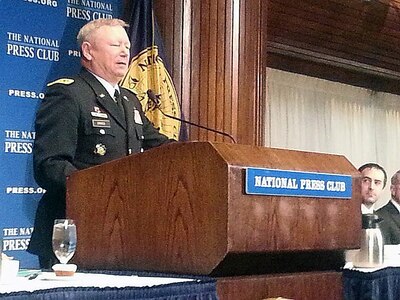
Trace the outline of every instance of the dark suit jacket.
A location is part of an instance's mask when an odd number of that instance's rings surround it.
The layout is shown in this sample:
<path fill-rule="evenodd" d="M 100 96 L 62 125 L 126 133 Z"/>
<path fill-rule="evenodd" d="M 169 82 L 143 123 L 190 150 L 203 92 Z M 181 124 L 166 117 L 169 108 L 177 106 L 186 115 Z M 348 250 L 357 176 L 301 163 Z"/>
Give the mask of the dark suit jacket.
<path fill-rule="evenodd" d="M 51 238 L 54 219 L 65 217 L 65 191 L 66 177 L 76 170 L 83 169 L 151 148 L 169 142 L 168 138 L 157 131 L 143 113 L 140 102 L 132 92 L 124 88 L 120 88 L 125 114 L 125 118 L 121 110 L 98 80 L 84 68 L 79 75 L 49 85 L 46 95 L 37 113 L 35 126 L 36 136 L 33 150 L 34 164 L 34 173 L 37 183 L 47 191 L 40 201 L 36 215 L 34 229 L 28 251 L 38 255 L 52 255 Z"/>
<path fill-rule="evenodd" d="M 384 206 L 375 212 L 383 221 L 379 224 L 383 235 L 385 245 L 386 244 L 400 244 L 400 214 L 396 207 L 390 202 L 389 202 Z"/>

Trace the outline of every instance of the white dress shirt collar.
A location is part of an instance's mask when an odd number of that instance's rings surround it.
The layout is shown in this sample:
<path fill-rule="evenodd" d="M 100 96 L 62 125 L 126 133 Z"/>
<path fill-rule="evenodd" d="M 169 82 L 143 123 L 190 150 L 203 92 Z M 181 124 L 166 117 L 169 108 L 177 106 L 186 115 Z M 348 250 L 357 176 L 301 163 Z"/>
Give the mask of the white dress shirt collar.
<path fill-rule="evenodd" d="M 107 91 L 112 98 L 114 99 L 114 96 L 115 90 L 119 90 L 117 91 L 120 92 L 118 84 L 114 86 L 112 85 L 104 79 L 93 73 L 89 71 L 89 72 L 95 76 Z"/>
<path fill-rule="evenodd" d="M 368 208 L 363 202 L 361 205 L 361 210 L 362 214 L 373 214 L 374 212 L 374 208 L 373 204 L 372 206 Z"/>

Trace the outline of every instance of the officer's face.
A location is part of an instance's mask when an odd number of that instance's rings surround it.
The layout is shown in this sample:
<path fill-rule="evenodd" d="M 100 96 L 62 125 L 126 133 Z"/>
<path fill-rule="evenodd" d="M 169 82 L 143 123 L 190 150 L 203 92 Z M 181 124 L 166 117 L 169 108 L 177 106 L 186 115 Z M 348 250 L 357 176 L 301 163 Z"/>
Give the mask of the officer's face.
<path fill-rule="evenodd" d="M 120 26 L 103 26 L 93 32 L 89 37 L 89 41 L 83 43 L 82 48 L 83 54 L 87 61 L 87 68 L 94 73 L 114 85 L 126 74 L 128 68 L 129 60 L 130 41 L 124 28 Z"/>

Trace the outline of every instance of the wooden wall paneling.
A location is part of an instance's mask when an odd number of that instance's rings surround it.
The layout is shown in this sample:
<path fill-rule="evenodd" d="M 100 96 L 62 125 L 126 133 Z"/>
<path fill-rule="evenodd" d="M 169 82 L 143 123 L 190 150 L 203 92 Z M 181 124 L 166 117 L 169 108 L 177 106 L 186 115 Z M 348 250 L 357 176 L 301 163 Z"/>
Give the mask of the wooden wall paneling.
<path fill-rule="evenodd" d="M 359 66 L 359 73 L 370 73 L 374 71 L 376 78 L 400 79 L 400 58 L 398 54 L 398 46 L 400 42 L 400 16 L 399 12 L 400 0 L 391 1 L 385 0 L 380 1 L 338 0 L 323 1 L 309 0 L 302 1 L 301 7 L 297 1 L 291 0 L 269 0 L 269 12 L 266 30 L 268 34 L 268 42 L 270 46 L 276 44 L 289 47 L 293 50 L 298 49 L 310 51 L 314 57 L 310 57 L 312 61 L 318 56 L 328 64 L 333 62 L 345 72 L 347 67 L 343 60 L 348 61 L 352 68 Z M 281 54 L 286 55 L 283 50 Z"/>
<path fill-rule="evenodd" d="M 201 50 L 201 71 L 204 75 L 201 76 L 201 94 L 204 95 L 200 97 L 200 107 L 205 108 L 200 111 L 200 122 L 212 128 L 216 128 L 215 123 L 216 112 L 215 108 L 216 102 L 215 95 L 217 75 L 216 69 L 217 61 L 217 33 L 219 29 L 217 26 L 218 14 L 216 7 L 217 1 L 211 0 L 202 0 L 202 24 L 204 22 L 201 27 L 203 29 L 200 36 Z M 208 140 L 213 133 L 201 130 L 200 133 L 200 140 Z"/>
<path fill-rule="evenodd" d="M 264 79 L 265 67 L 266 53 L 264 53 L 264 44 L 263 40 L 266 36 L 262 32 L 267 16 L 267 2 L 260 0 L 251 0 L 247 1 L 241 1 L 240 18 L 240 56 L 238 61 L 239 65 L 239 91 L 238 98 L 239 100 L 237 124 L 238 130 L 238 139 L 246 144 L 259 145 L 263 143 L 262 138 L 263 118 L 262 114 L 263 108 L 263 88 L 265 84 Z"/>
<path fill-rule="evenodd" d="M 225 94 L 227 98 L 227 104 L 226 109 L 231 111 L 231 116 L 226 118 L 225 122 L 229 123 L 229 127 L 233 136 L 237 137 L 238 135 L 237 123 L 238 117 L 238 96 L 237 98 L 239 87 L 239 68 L 237 62 L 239 59 L 239 34 L 238 34 L 240 27 L 239 22 L 234 22 L 239 19 L 240 7 L 240 1 L 230 1 L 226 11 L 226 18 L 227 22 L 226 31 L 227 36 L 226 45 L 226 65 L 225 78 L 226 82 L 225 89 L 226 90 Z"/>
<path fill-rule="evenodd" d="M 199 39 L 199 57 L 192 56 L 192 60 L 199 60 L 199 94 L 196 100 L 193 96 L 190 101 L 197 101 L 199 105 L 197 119 L 199 123 L 212 127 L 212 125 L 208 123 L 208 102 L 210 102 L 214 99 L 209 99 L 209 92 L 210 77 L 215 76 L 209 72 L 212 70 L 209 70 L 212 51 L 211 51 L 209 43 L 210 41 L 209 37 L 211 29 L 210 26 L 210 1 L 214 0 L 202 0 L 200 7 L 200 30 L 198 36 L 192 36 L 193 39 Z M 197 140 L 206 140 L 207 132 L 200 130 L 198 130 Z M 215 26 L 211 30 L 216 31 Z"/>
<path fill-rule="evenodd" d="M 167 13 L 164 7 L 171 4 L 165 0 L 154 0 L 157 18 L 164 28 L 162 31 L 164 42 L 174 58 L 172 75 L 182 102 L 183 111 L 185 118 L 202 125 L 229 133 L 234 135 L 240 143 L 249 144 L 261 144 L 261 98 L 263 94 L 261 80 L 265 58 L 261 53 L 264 44 L 262 31 L 266 8 L 266 4 L 259 0 L 242 1 L 238 0 L 219 0 L 215 1 L 187 0 L 179 0 L 173 1 L 173 12 Z M 230 140 L 219 135 L 190 127 L 190 140 L 212 140 L 229 142 Z M 171 28 L 171 23 L 181 28 L 172 30 L 166 28 Z"/>
<path fill-rule="evenodd" d="M 201 11 L 199 7 L 202 2 L 194 3 L 190 0 L 154 0 L 154 8 L 166 50 L 168 58 L 170 58 L 171 74 L 181 104 L 182 116 L 185 119 L 199 124 L 199 119 L 192 119 L 191 112 L 193 109 L 195 118 L 199 117 L 199 105 L 198 101 L 191 101 L 192 98 L 198 99 L 200 94 L 199 89 L 199 60 L 193 60 L 192 57 L 196 57 L 200 54 L 199 45 L 199 40 L 193 38 L 193 36 L 199 36 L 201 27 L 200 21 L 201 19 L 200 15 Z M 183 124 L 191 135 L 197 136 L 199 129 Z"/>
<path fill-rule="evenodd" d="M 188 70 L 187 75 L 190 75 L 190 82 L 186 81 L 186 78 L 183 79 L 185 83 L 184 88 L 188 91 L 189 97 L 184 100 L 183 105 L 186 105 L 188 113 L 187 118 L 200 125 L 200 104 L 198 100 L 202 96 L 201 80 L 202 76 L 200 72 L 200 66 L 201 60 L 195 59 L 201 55 L 201 44 L 199 38 L 194 38 L 200 36 L 202 29 L 202 1 L 190 1 L 192 6 L 191 15 L 189 16 L 188 23 L 192 26 L 189 38 L 185 43 L 183 49 L 184 52 L 191 50 L 190 59 L 187 66 Z M 193 126 L 188 127 L 190 134 L 189 136 L 191 140 L 199 138 L 199 129 Z"/>
<path fill-rule="evenodd" d="M 166 58 L 166 62 L 171 76 L 175 75 L 174 81 L 174 85 L 178 95 L 181 95 L 182 82 L 179 78 L 182 78 L 182 70 L 181 66 L 182 56 L 182 51 L 176 51 L 182 47 L 182 25 L 181 27 L 182 19 L 182 7 L 180 0 L 168 1 L 153 1 L 154 5 L 154 11 L 163 41 Z M 161 14 L 158 12 L 164 12 Z M 180 96 L 179 99 L 181 101 Z"/>
<path fill-rule="evenodd" d="M 229 57 L 229 53 L 225 50 L 230 48 L 228 43 L 227 45 L 227 37 L 226 30 L 227 26 L 226 12 L 228 8 L 226 2 L 218 1 L 216 4 L 216 21 L 217 25 L 216 40 L 216 71 L 215 94 L 215 128 L 223 128 L 231 133 L 230 122 L 226 125 L 225 121 L 231 119 L 231 109 L 229 106 L 229 102 L 230 98 L 225 94 L 225 86 L 229 86 L 229 84 L 226 80 L 225 71 L 229 74 L 231 73 L 230 69 L 226 66 L 227 57 Z M 216 140 L 223 140 L 223 136 L 215 136 Z"/>
<path fill-rule="evenodd" d="M 183 116 L 186 120 L 190 118 L 190 109 L 191 87 L 196 79 L 198 83 L 198 76 L 192 76 L 192 71 L 190 67 L 192 52 L 196 46 L 195 44 L 192 48 L 193 42 L 191 38 L 193 25 L 192 27 L 192 11 L 197 10 L 190 0 L 185 2 L 185 4 L 183 7 L 183 17 L 182 21 L 183 33 L 182 40 L 187 42 L 182 43 L 181 49 L 182 55 L 182 63 L 181 67 L 182 71 L 181 75 L 181 83 L 185 82 L 187 84 L 181 84 L 182 87 L 181 92 L 181 99 Z M 196 90 L 193 89 L 194 93 Z"/>
<path fill-rule="evenodd" d="M 175 71 L 173 67 L 175 65 L 174 48 L 175 43 L 174 36 L 175 38 L 174 29 L 176 24 L 174 20 L 178 18 L 175 14 L 175 7 L 176 9 L 175 1 L 171 1 L 167 2 L 163 0 L 162 1 L 153 1 L 153 5 L 155 17 L 160 29 L 160 33 L 162 37 L 165 51 L 168 59 L 168 63 L 171 64 L 172 69 L 171 72 Z M 163 14 L 159 14 L 160 11 L 163 11 Z M 172 34 L 166 34 L 170 32 Z"/>
<path fill-rule="evenodd" d="M 372 36 L 369 32 L 364 31 L 363 22 L 363 16 L 361 10 L 350 9 L 338 5 L 336 8 L 329 11 L 320 4 L 318 8 L 316 5 L 306 6 L 299 11 L 298 5 L 294 6 L 287 3 L 281 3 L 273 2 L 273 8 L 274 14 L 279 15 L 279 19 L 275 20 L 276 26 L 272 26 L 268 28 L 271 35 L 277 38 L 289 41 L 296 41 L 305 47 L 313 49 L 319 52 L 324 52 L 360 61 L 360 57 L 364 57 L 365 62 L 372 64 L 376 62 L 376 56 L 382 56 L 381 65 L 387 64 L 389 68 L 394 63 L 399 63 L 398 55 L 394 55 L 393 49 L 391 45 L 394 41 L 380 38 L 371 40 Z M 271 24 L 274 24 L 274 20 L 271 20 Z"/>
<path fill-rule="evenodd" d="M 183 54 L 182 50 L 176 52 L 176 49 L 182 49 L 183 43 L 183 26 L 181 25 L 183 22 L 182 17 L 183 19 L 183 6 L 181 2 L 177 1 L 171 1 L 164 7 L 169 8 L 170 12 L 173 17 L 173 28 L 169 32 L 173 32 L 172 42 L 174 46 L 171 50 L 170 58 L 172 57 L 171 65 L 172 73 L 179 78 L 178 83 L 176 88 L 181 92 L 182 84 L 182 70 L 181 66 L 182 64 Z"/>
<path fill-rule="evenodd" d="M 230 111 L 226 109 L 226 103 L 227 99 L 224 88 L 227 84 L 225 81 L 225 72 L 229 74 L 230 70 L 225 68 L 226 54 L 227 56 L 226 45 L 226 3 L 223 1 L 210 1 L 202 1 L 202 12 L 200 43 L 201 52 L 200 63 L 201 82 L 199 103 L 201 108 L 199 116 L 199 122 L 205 124 L 209 127 L 224 131 L 227 131 L 224 120 L 230 117 Z M 199 140 L 210 140 L 223 141 L 224 137 L 214 133 L 201 130 L 199 136 Z"/>

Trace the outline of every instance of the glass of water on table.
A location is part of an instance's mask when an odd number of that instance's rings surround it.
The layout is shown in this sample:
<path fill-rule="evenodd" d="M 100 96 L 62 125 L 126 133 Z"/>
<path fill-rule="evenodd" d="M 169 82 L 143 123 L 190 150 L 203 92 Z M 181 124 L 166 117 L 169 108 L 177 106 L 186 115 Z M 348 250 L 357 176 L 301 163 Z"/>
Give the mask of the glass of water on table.
<path fill-rule="evenodd" d="M 53 270 L 54 270 L 57 276 L 73 276 L 76 270 L 76 265 L 72 264 L 68 264 L 69 261 L 73 256 L 76 250 L 77 240 L 77 235 L 76 226 L 74 220 L 70 219 L 56 219 L 54 222 L 52 240 L 52 245 L 53 251 L 60 263 L 53 266 Z"/>

